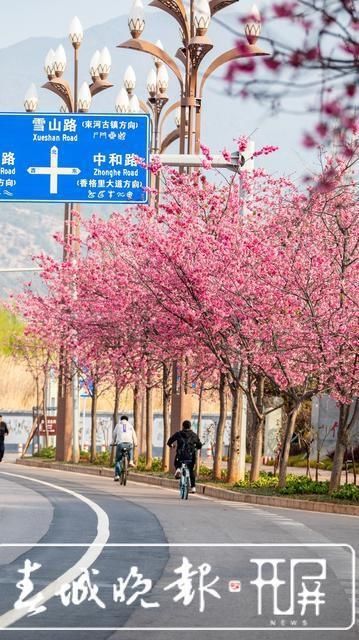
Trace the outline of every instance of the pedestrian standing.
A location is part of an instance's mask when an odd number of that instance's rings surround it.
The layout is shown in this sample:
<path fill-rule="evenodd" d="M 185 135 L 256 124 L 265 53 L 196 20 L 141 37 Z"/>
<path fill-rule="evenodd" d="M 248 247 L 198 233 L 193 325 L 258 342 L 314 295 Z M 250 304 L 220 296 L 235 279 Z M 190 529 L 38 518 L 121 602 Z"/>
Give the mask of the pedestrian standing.
<path fill-rule="evenodd" d="M 5 447 L 5 435 L 8 435 L 9 433 L 7 426 L 7 425 L 2 419 L 2 415 L 0 415 L 0 463 L 2 460 L 4 455 Z"/>

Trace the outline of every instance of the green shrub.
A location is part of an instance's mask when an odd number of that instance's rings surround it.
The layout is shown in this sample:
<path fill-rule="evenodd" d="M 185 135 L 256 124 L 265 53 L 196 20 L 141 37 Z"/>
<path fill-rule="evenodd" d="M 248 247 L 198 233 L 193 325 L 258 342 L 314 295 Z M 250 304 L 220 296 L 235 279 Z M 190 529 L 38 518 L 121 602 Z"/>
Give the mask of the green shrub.
<path fill-rule="evenodd" d="M 329 486 L 329 481 L 321 482 L 316 482 L 311 480 L 306 476 L 300 476 L 288 475 L 285 488 L 279 489 L 279 493 L 287 495 L 302 494 L 328 494 Z"/>
<path fill-rule="evenodd" d="M 93 464 L 98 465 L 100 465 L 109 466 L 110 462 L 110 452 L 107 450 L 105 451 L 97 454 L 94 460 Z"/>
<path fill-rule="evenodd" d="M 212 468 L 210 468 L 203 464 L 200 464 L 199 469 L 199 476 L 203 478 L 210 478 L 213 476 L 213 472 Z"/>
<path fill-rule="evenodd" d="M 320 461 L 319 466 L 319 468 L 322 469 L 328 470 L 332 470 L 333 464 L 332 460 L 329 458 L 324 458 Z M 315 467 L 315 463 L 313 466 Z"/>
<path fill-rule="evenodd" d="M 153 458 L 151 470 L 154 472 L 160 472 L 162 469 L 162 458 L 158 457 L 154 457 L 156 458 Z"/>
<path fill-rule="evenodd" d="M 37 453 L 34 453 L 34 457 L 38 457 L 48 459 L 55 459 L 56 452 L 56 448 L 54 447 L 45 447 L 40 449 Z"/>
<path fill-rule="evenodd" d="M 332 493 L 332 497 L 339 499 L 348 500 L 359 502 L 359 487 L 352 484 L 348 484 L 341 487 L 337 490 Z"/>
<path fill-rule="evenodd" d="M 138 458 L 136 466 L 136 470 L 139 471 L 143 472 L 147 470 L 146 467 L 146 456 L 142 453 Z M 154 457 L 152 462 L 151 471 L 156 473 L 161 471 L 162 469 L 162 458 L 158 457 Z"/>
<path fill-rule="evenodd" d="M 87 451 L 80 450 L 80 462 L 90 461 L 90 453 Z"/>
<path fill-rule="evenodd" d="M 256 481 L 251 483 L 249 480 L 249 476 L 247 472 L 245 475 L 245 479 L 234 484 L 234 487 L 241 488 L 275 488 L 278 483 L 278 478 L 271 473 L 264 472 L 260 472 L 259 479 Z"/>
<path fill-rule="evenodd" d="M 136 466 L 138 471 L 145 471 L 146 469 L 146 458 L 144 454 L 138 456 L 137 464 Z"/>

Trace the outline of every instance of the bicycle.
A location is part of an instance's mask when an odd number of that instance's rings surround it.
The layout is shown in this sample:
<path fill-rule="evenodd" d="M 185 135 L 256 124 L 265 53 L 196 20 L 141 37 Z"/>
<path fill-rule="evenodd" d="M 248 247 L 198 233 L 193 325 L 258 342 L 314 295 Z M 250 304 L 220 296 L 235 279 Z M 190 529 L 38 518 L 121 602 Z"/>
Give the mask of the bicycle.
<path fill-rule="evenodd" d="M 180 469 L 179 490 L 181 499 L 188 500 L 189 489 L 191 485 L 190 480 L 190 474 L 188 466 L 188 461 L 182 461 Z"/>
<path fill-rule="evenodd" d="M 128 471 L 130 456 L 131 445 L 126 445 L 128 446 L 122 445 L 121 458 L 116 461 L 115 470 L 119 469 L 120 473 L 118 474 L 120 477 L 120 485 L 126 486 L 128 475 Z M 116 447 L 118 445 L 110 445 Z"/>

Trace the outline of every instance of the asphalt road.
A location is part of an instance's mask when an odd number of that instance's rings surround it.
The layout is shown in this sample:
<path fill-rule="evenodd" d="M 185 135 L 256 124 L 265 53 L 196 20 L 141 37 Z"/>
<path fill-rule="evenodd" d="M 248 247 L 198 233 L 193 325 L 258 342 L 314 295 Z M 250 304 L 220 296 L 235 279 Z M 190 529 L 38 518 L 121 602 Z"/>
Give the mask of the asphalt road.
<path fill-rule="evenodd" d="M 248 640 L 271 640 L 275 637 L 304 640 L 315 635 L 316 640 L 358 640 L 358 624 L 346 630 L 352 623 L 352 553 L 348 545 L 359 555 L 358 518 L 229 503 L 191 495 L 188 502 L 180 501 L 176 491 L 129 482 L 125 489 L 107 478 L 17 466 L 5 461 L 0 466 L 0 629 L 0 640 L 64 639 L 69 640 L 135 640 L 145 638 L 149 640 L 230 640 L 237 638 Z M 293 570 L 293 595 L 290 590 L 290 562 Z M 273 581 L 275 565 L 278 573 L 278 588 Z M 30 615 L 29 599 L 36 614 Z M 29 575 L 20 572 L 31 568 Z"/>

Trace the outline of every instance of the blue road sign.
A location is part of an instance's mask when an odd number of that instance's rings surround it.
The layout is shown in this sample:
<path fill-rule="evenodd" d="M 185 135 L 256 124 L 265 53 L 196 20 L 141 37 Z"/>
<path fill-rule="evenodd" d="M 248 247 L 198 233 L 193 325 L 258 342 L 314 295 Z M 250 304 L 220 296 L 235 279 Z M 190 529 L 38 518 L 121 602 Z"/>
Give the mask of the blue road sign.
<path fill-rule="evenodd" d="M 94 386 L 93 381 L 90 380 L 92 379 L 87 379 L 79 378 L 79 383 L 80 397 L 86 398 L 91 397 L 93 396 Z"/>
<path fill-rule="evenodd" d="M 50 202 L 146 203 L 148 199 L 148 171 L 136 162 L 136 157 L 142 158 L 148 163 L 149 145 L 149 119 L 148 115 L 98 114 L 19 114 L 2 113 L 0 117 L 0 201 Z"/>

